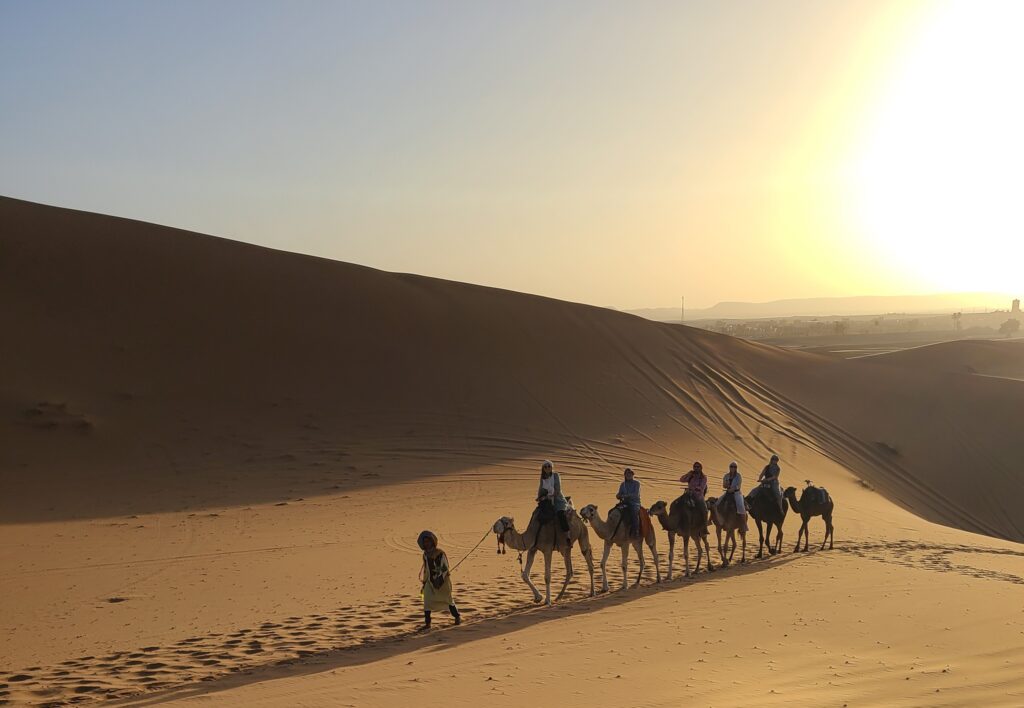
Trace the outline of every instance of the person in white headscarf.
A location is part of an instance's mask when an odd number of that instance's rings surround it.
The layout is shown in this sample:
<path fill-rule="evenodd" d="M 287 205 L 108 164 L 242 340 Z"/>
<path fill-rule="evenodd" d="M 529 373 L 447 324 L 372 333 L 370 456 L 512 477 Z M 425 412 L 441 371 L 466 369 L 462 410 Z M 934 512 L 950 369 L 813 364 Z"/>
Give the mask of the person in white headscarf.
<path fill-rule="evenodd" d="M 742 478 L 738 470 L 738 463 L 734 461 L 729 464 L 729 470 L 723 478 L 723 488 L 726 493 L 732 493 L 735 501 L 736 511 L 742 518 L 744 532 L 746 531 L 747 525 L 747 513 L 745 507 L 744 499 L 741 490 Z"/>
<path fill-rule="evenodd" d="M 553 470 L 552 461 L 546 460 L 542 462 L 540 484 L 538 491 L 537 502 L 543 507 L 549 505 L 558 520 L 560 528 L 563 532 L 569 532 L 569 524 L 566 512 L 568 507 L 567 502 L 562 492 L 561 486 L 560 475 Z"/>

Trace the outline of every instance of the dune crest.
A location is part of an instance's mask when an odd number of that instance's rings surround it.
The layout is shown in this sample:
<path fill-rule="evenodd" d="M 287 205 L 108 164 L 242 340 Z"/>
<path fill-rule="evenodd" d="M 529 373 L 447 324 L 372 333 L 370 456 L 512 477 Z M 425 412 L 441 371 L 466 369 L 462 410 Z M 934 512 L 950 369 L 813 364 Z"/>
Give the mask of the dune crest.
<path fill-rule="evenodd" d="M 1024 495 L 1024 482 L 1013 472 L 1015 416 L 1024 407 L 1024 384 L 978 379 L 954 381 L 921 365 L 897 371 L 865 361 L 838 361 L 567 302 L 323 260 L 123 219 L 4 199 L 0 203 L 4 255 L 0 275 L 4 331 L 20 333 L 0 344 L 11 375 L 1 392 L 5 443 L 5 519 L 92 516 L 175 508 L 188 498 L 194 508 L 219 501 L 264 501 L 280 495 L 280 470 L 338 463 L 367 445 L 435 459 L 421 474 L 450 472 L 496 455 L 509 459 L 567 448 L 581 450 L 597 469 L 611 470 L 629 456 L 629 446 L 613 442 L 626 436 L 710 450 L 715 457 L 763 458 L 771 452 L 807 446 L 833 458 L 898 503 L 930 520 L 1006 538 L 1024 539 L 1024 526 L 1014 512 Z M 387 471 L 356 466 L 336 484 L 373 485 Z M 45 509 L 35 501 L 41 489 L 64 489 L 65 498 L 49 498 Z M 666 447 L 663 460 L 648 460 L 668 470 L 676 465 Z M 970 467 L 973 485 L 962 485 L 963 468 Z"/>

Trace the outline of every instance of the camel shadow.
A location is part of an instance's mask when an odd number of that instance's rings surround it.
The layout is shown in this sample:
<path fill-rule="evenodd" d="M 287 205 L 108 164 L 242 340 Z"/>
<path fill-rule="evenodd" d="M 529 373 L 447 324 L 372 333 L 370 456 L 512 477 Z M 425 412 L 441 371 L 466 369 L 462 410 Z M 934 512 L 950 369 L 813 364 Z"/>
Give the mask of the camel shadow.
<path fill-rule="evenodd" d="M 216 694 L 224 691 L 270 680 L 308 676 L 332 670 L 366 665 L 408 653 L 424 650 L 437 652 L 508 634 L 545 622 L 583 615 L 624 605 L 637 600 L 686 589 L 697 584 L 710 583 L 717 584 L 737 575 L 748 575 L 779 567 L 807 557 L 813 553 L 788 553 L 758 560 L 750 560 L 745 564 L 735 563 L 727 567 L 689 577 L 682 576 L 656 583 L 575 599 L 548 607 L 527 602 L 501 614 L 474 621 L 466 621 L 459 627 L 436 628 L 428 633 L 410 631 L 348 647 L 311 652 L 302 657 L 251 667 L 244 670 L 194 683 L 165 688 L 130 697 L 106 701 L 106 705 L 152 705 L 168 701 Z"/>

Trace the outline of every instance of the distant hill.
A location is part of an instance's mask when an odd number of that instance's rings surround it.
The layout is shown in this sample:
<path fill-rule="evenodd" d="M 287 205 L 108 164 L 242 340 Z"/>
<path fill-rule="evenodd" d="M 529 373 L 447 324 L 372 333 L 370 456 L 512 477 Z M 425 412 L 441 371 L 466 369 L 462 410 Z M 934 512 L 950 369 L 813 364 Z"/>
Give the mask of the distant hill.
<path fill-rule="evenodd" d="M 709 308 L 686 310 L 686 322 L 717 319 L 747 319 L 804 316 L 849 316 L 896 313 L 930 314 L 975 309 L 1009 308 L 1012 296 L 994 293 L 954 293 L 916 296 L 869 296 L 787 299 L 761 303 L 735 302 L 721 302 Z M 680 309 L 676 307 L 637 309 L 629 312 L 647 319 L 666 322 L 679 321 Z"/>

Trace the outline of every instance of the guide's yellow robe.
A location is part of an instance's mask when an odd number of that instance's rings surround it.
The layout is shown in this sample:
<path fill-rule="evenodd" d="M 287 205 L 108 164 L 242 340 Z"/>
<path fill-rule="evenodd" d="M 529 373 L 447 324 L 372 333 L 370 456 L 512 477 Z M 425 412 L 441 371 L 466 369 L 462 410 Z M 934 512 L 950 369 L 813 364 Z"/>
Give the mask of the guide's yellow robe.
<path fill-rule="evenodd" d="M 434 549 L 430 556 L 424 553 L 424 563 L 421 572 L 421 580 L 423 581 L 422 594 L 425 610 L 433 611 L 438 610 L 448 610 L 449 606 L 454 604 L 452 586 L 446 554 L 439 549 Z M 434 576 L 443 575 L 444 579 L 440 587 L 436 589 L 430 581 L 432 571 Z"/>

